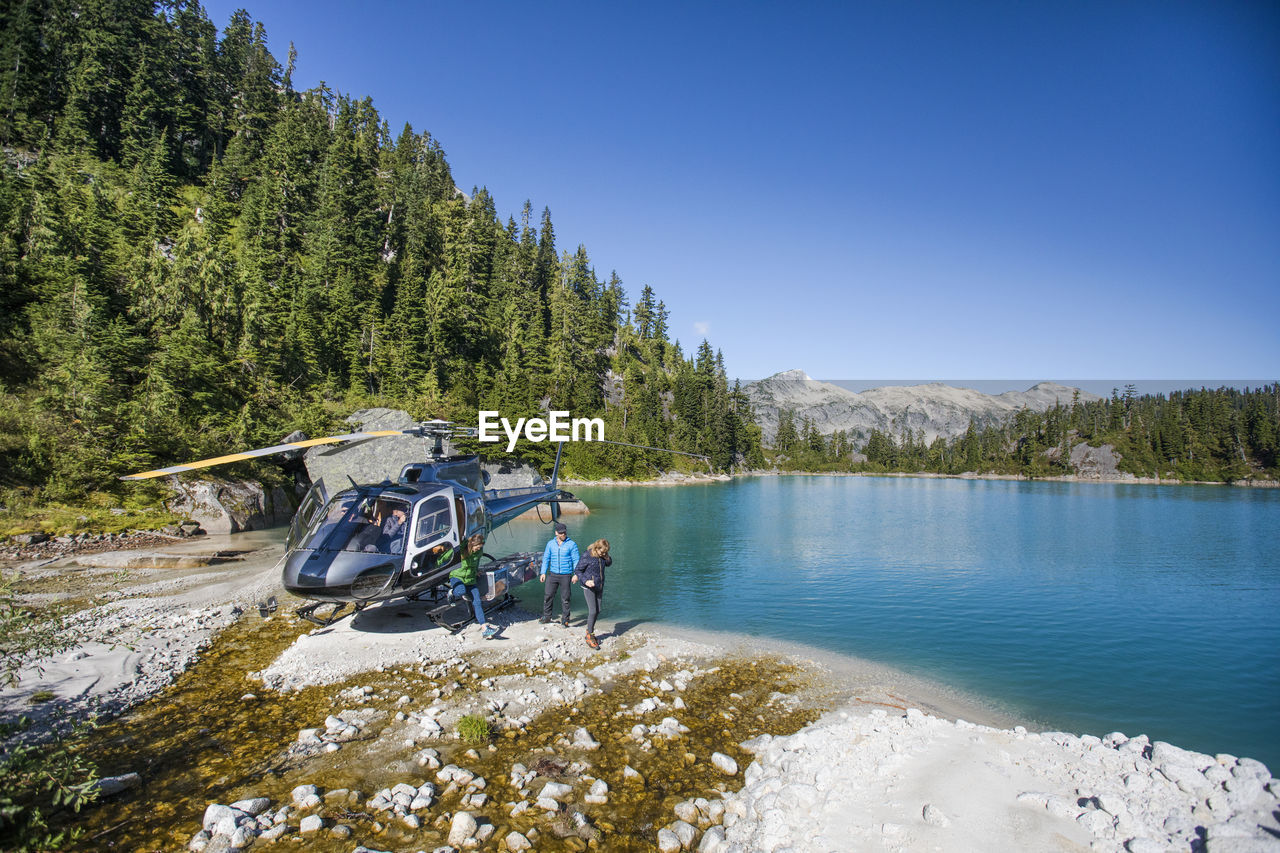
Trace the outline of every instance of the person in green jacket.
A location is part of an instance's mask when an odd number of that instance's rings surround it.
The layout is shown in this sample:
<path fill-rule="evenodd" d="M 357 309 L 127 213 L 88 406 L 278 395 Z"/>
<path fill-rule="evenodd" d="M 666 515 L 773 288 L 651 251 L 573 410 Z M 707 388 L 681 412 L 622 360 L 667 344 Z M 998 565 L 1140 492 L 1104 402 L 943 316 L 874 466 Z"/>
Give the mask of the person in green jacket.
<path fill-rule="evenodd" d="M 469 596 L 473 607 L 476 623 L 484 626 L 483 635 L 484 639 L 492 639 L 499 632 L 499 626 L 492 624 L 486 625 L 486 618 L 483 610 L 481 594 L 477 584 L 479 563 L 481 559 L 484 540 L 482 534 L 476 533 L 471 536 L 464 547 L 460 562 L 449 575 L 450 591 L 451 599 L 461 599 Z"/>

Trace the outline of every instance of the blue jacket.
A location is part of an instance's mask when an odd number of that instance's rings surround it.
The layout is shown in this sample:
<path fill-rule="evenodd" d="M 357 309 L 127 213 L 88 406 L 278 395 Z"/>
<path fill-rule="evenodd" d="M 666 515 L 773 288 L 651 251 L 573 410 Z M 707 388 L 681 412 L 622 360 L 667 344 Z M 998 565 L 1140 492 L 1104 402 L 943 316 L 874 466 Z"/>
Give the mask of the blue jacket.
<path fill-rule="evenodd" d="M 567 538 L 562 545 L 552 538 L 548 543 L 544 551 L 540 574 L 572 574 L 580 558 L 578 547 L 573 540 Z"/>

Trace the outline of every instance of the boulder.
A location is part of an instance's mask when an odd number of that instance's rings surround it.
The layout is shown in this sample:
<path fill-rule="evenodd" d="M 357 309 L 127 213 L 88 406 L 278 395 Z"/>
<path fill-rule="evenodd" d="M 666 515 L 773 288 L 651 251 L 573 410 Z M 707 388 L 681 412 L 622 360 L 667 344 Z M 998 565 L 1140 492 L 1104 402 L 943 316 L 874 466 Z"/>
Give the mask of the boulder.
<path fill-rule="evenodd" d="M 1078 478 L 1104 480 L 1133 479 L 1133 475 L 1119 471 L 1117 466 L 1121 458 L 1112 445 L 1107 444 L 1094 448 L 1082 442 L 1072 448 L 1070 454 L 1071 466 Z"/>
<path fill-rule="evenodd" d="M 178 495 L 165 503 L 170 512 L 185 516 L 209 534 L 227 534 L 266 528 L 288 523 L 296 508 L 296 500 L 284 489 L 277 487 L 267 491 L 262 484 L 251 481 L 229 480 L 211 477 L 188 482 L 173 477 L 169 480 Z"/>
<path fill-rule="evenodd" d="M 351 443 L 336 451 L 334 446 L 316 446 L 307 451 L 304 461 L 309 476 L 313 484 L 322 478 L 332 492 L 349 485 L 348 476 L 356 483 L 377 483 L 387 479 L 394 482 L 405 464 L 428 460 L 434 440 L 413 436 L 389 436 L 372 441 Z M 417 424 L 407 412 L 383 408 L 373 408 L 356 412 L 345 419 L 352 432 L 362 432 L 405 429 Z M 446 441 L 445 452 L 452 452 Z"/>

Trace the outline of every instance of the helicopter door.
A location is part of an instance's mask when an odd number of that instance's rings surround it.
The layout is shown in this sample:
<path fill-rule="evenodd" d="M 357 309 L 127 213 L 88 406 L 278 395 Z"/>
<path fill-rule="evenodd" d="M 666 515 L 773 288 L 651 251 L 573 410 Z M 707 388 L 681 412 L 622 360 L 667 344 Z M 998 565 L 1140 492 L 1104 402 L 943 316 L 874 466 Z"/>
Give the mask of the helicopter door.
<path fill-rule="evenodd" d="M 285 543 L 286 551 L 290 551 L 300 544 L 314 517 L 328 503 L 328 493 L 322 478 L 317 480 L 301 501 L 293 519 Z"/>
<path fill-rule="evenodd" d="M 418 503 L 414 509 L 413 524 L 413 539 L 407 555 L 408 564 L 416 572 L 430 571 L 436 567 L 436 561 L 460 543 L 452 505 L 445 494 L 437 494 Z"/>

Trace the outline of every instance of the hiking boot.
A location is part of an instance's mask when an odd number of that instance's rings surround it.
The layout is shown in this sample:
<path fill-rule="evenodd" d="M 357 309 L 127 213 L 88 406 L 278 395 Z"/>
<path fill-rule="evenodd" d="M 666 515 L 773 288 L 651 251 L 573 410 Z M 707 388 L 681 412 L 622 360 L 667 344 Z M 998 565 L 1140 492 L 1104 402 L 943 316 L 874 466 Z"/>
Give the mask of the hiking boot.
<path fill-rule="evenodd" d="M 544 624 L 542 625 L 548 624 L 552 621 L 550 617 L 544 616 L 538 620 L 539 624 Z"/>
<path fill-rule="evenodd" d="M 496 624 L 488 624 L 484 629 L 482 635 L 485 640 L 494 638 L 498 633 L 500 629 Z"/>
<path fill-rule="evenodd" d="M 560 620 L 560 624 L 562 628 L 569 628 L 569 620 L 567 617 Z"/>
<path fill-rule="evenodd" d="M 585 636 L 586 642 L 589 647 L 593 649 L 600 649 L 600 644 L 598 640 L 594 635 L 594 634 L 588 631 Z"/>

